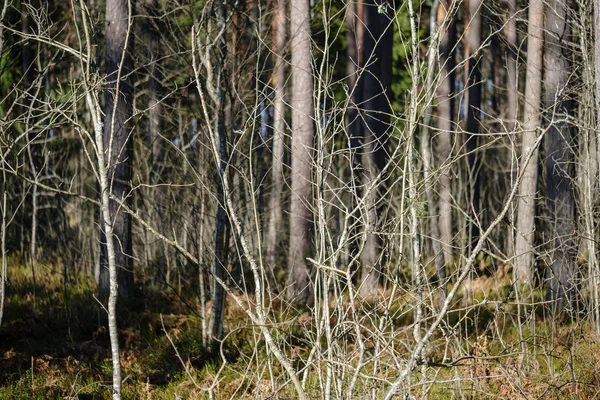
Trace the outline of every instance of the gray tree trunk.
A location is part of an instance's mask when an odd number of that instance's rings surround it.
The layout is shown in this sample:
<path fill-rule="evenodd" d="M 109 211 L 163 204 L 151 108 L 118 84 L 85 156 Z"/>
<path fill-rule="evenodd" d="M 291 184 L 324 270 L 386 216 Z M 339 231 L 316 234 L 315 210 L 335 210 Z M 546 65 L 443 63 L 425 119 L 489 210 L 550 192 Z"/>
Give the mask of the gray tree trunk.
<path fill-rule="evenodd" d="M 105 94 L 104 145 L 108 176 L 112 196 L 121 200 L 132 209 L 131 185 L 133 150 L 133 123 L 132 119 L 133 91 L 131 75 L 133 65 L 132 54 L 133 39 L 129 41 L 128 0 L 106 0 L 106 63 L 107 81 Z M 116 201 L 110 201 L 110 221 L 115 237 L 115 257 L 118 276 L 118 292 L 121 299 L 128 299 L 133 295 L 134 289 L 132 247 L 132 225 L 131 216 L 123 211 Z M 99 297 L 104 298 L 109 294 L 110 285 L 105 230 L 101 229 Z"/>
<path fill-rule="evenodd" d="M 540 125 L 540 113 L 542 77 L 543 49 L 544 5 L 543 0 L 530 0 L 529 4 L 527 58 L 524 116 L 524 131 L 522 135 L 521 168 L 525 170 L 519 187 L 519 198 L 517 206 L 517 231 L 516 236 L 514 273 L 521 284 L 531 284 L 533 279 L 533 273 L 535 256 L 534 252 L 535 208 L 536 192 L 538 173 L 538 150 L 534 148 L 532 156 L 527 164 L 523 165 L 527 153 L 532 150 L 538 135 L 537 130 Z"/>
<path fill-rule="evenodd" d="M 573 187 L 575 183 L 573 144 L 572 131 L 566 119 L 572 114 L 571 94 L 568 87 L 571 74 L 570 52 L 568 43 L 571 38 L 571 32 L 568 22 L 568 7 L 565 0 L 548 0 L 545 16 L 544 89 L 544 105 L 548 130 L 545 137 L 545 161 L 547 177 L 546 188 L 546 196 L 550 219 L 550 232 L 554 242 L 551 267 L 547 271 L 547 299 L 552 302 L 549 307 L 557 313 L 564 312 L 574 305 L 576 284 L 575 280 L 577 247 L 575 241 L 575 199 Z"/>
<path fill-rule="evenodd" d="M 290 241 L 289 239 L 287 298 L 298 305 L 308 304 L 312 294 L 312 286 L 310 276 L 310 267 L 307 263 L 306 258 L 311 256 L 312 243 L 313 217 L 312 167 L 313 155 L 314 121 L 312 57 L 311 49 L 310 4 L 309 0 L 291 0 L 290 4 L 291 40 L 291 69 L 293 90 L 291 96 L 292 122 L 291 175 Z"/>

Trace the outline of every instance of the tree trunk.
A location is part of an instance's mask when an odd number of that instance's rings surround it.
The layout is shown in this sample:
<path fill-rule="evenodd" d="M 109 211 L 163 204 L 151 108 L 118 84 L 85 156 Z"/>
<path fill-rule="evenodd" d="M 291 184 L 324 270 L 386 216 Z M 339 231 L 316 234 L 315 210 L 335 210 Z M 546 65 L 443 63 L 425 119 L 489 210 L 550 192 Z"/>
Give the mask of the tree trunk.
<path fill-rule="evenodd" d="M 430 51 L 427 62 L 427 79 L 426 83 L 427 93 L 427 107 L 424 113 L 423 126 L 421 130 L 421 136 L 420 140 L 421 150 L 421 156 L 423 160 L 423 173 L 424 185 L 428 207 L 429 228 L 431 239 L 431 246 L 438 280 L 438 284 L 441 289 L 443 297 L 446 293 L 446 270 L 444 262 L 444 258 L 439 239 L 439 223 L 434 195 L 434 188 L 432 185 L 432 179 L 434 160 L 431 143 L 430 126 L 432 118 L 434 91 L 435 89 L 436 63 L 439 52 Z M 432 5 L 430 20 L 430 46 L 435 46 L 438 44 L 435 40 L 436 36 L 447 25 L 439 26 L 437 22 L 437 16 L 440 5 L 439 0 L 435 0 Z"/>
<path fill-rule="evenodd" d="M 104 145 L 108 176 L 110 183 L 112 196 L 124 202 L 128 207 L 132 208 L 131 185 L 133 150 L 132 130 L 133 126 L 132 116 L 133 94 L 131 75 L 133 65 L 132 54 L 133 40 L 128 40 L 130 33 L 128 4 L 128 0 L 106 0 L 106 61 L 107 81 L 105 94 Z M 115 257 L 118 274 L 118 292 L 121 299 L 129 299 L 134 293 L 132 246 L 132 225 L 131 216 L 123 211 L 116 201 L 110 201 L 110 221 L 116 239 L 115 248 Z M 104 299 L 109 292 L 110 286 L 106 238 L 103 228 L 101 234 L 99 296 Z"/>
<path fill-rule="evenodd" d="M 575 201 L 573 187 L 575 183 L 572 132 L 567 120 L 572 113 L 572 104 L 568 87 L 571 70 L 569 43 L 571 39 L 570 28 L 568 24 L 568 7 L 563 0 L 549 0 L 545 16 L 544 89 L 544 105 L 548 129 L 545 137 L 546 169 L 547 177 L 546 196 L 550 219 L 550 237 L 554 239 L 554 247 L 551 267 L 547 271 L 547 298 L 553 311 L 559 313 L 567 310 L 574 305 L 575 295 L 575 280 L 577 248 L 575 241 Z"/>
<path fill-rule="evenodd" d="M 517 234 L 515 248 L 515 260 L 514 271 L 517 278 L 521 284 L 531 284 L 533 279 L 534 259 L 535 202 L 538 171 L 538 149 L 534 149 L 529 162 L 524 165 L 525 157 L 535 144 L 537 136 L 537 130 L 540 124 L 541 82 L 542 75 L 544 6 L 542 0 L 530 0 L 528 24 L 527 59 L 524 116 L 524 131 L 522 137 L 521 163 L 520 168 L 525 170 L 519 187 L 519 198 L 517 206 Z"/>
<path fill-rule="evenodd" d="M 598 165 L 598 170 L 599 172 L 597 176 L 598 181 L 598 185 L 600 188 L 600 0 L 594 0 L 594 52 L 596 85 L 596 89 L 595 91 L 597 127 L 596 134 L 596 150 L 597 154 L 596 157 Z"/>
<path fill-rule="evenodd" d="M 481 29 L 481 12 L 482 0 L 469 0 L 467 4 L 470 17 L 468 31 L 467 35 L 468 39 L 468 77 L 467 81 L 468 89 L 468 100 L 466 129 L 468 136 L 466 144 L 466 148 L 468 153 L 468 166 L 469 210 L 473 212 L 472 219 L 469 225 L 469 250 L 474 247 L 478 239 L 480 228 L 478 224 L 478 215 L 480 208 L 479 200 L 480 194 L 479 173 L 481 156 L 478 155 L 478 144 L 479 140 L 478 136 L 480 123 L 479 119 L 481 104 L 481 87 L 480 83 L 481 79 L 480 61 Z"/>
<path fill-rule="evenodd" d="M 162 94 L 162 75 L 160 67 L 160 32 L 158 15 L 158 0 L 145 0 L 145 5 L 147 16 L 145 27 L 145 33 L 147 44 L 147 56 L 148 64 L 147 68 L 149 97 L 147 117 L 148 129 L 148 138 L 151 148 L 151 165 L 150 184 L 154 186 L 151 190 L 154 210 L 153 214 L 159 231 L 163 230 L 163 216 L 168 215 L 165 202 L 165 188 L 156 185 L 163 183 L 162 176 L 164 169 L 164 148 L 161 136 L 163 129 L 163 113 L 161 100 Z M 162 241 L 146 243 L 146 246 L 150 246 L 149 253 L 153 267 L 158 267 L 159 282 L 163 282 L 168 274 L 167 249 Z"/>
<path fill-rule="evenodd" d="M 224 187 L 224 182 L 228 158 L 227 145 L 224 116 L 225 92 L 225 81 L 224 77 L 226 54 L 227 49 L 224 35 L 220 35 L 218 40 L 217 59 L 215 67 L 216 103 L 217 118 L 214 131 L 216 136 L 215 140 L 219 147 L 219 167 L 217 181 L 217 208 L 215 238 L 215 257 L 214 270 L 215 276 L 222 281 L 226 281 L 227 253 L 226 245 L 227 241 L 226 228 L 227 219 L 225 206 Z M 219 354 L 220 343 L 223 336 L 223 319 L 226 294 L 225 289 L 214 279 L 214 294 L 212 312 L 209 324 L 210 337 L 210 348 L 213 355 Z M 225 31 L 226 19 L 226 0 L 220 0 L 217 5 L 216 15 L 218 32 Z"/>
<path fill-rule="evenodd" d="M 270 215 L 267 239 L 267 259 L 271 269 L 278 265 L 280 258 L 280 243 L 282 214 L 283 168 L 285 128 L 285 62 L 284 53 L 286 41 L 287 13 L 287 1 L 280 0 L 278 4 L 275 24 L 274 83 L 275 88 L 272 156 L 272 187 L 270 203 Z"/>
<path fill-rule="evenodd" d="M 314 129 L 313 114 L 313 85 L 310 20 L 310 4 L 308 0 L 291 0 L 290 5 L 291 37 L 291 69 L 293 90 L 291 99 L 292 119 L 291 181 L 290 236 L 288 267 L 289 271 L 288 281 L 287 298 L 298 305 L 307 304 L 311 298 L 312 290 L 310 279 L 310 268 L 305 259 L 310 256 L 312 246 L 313 215 L 312 170 Z"/>
<path fill-rule="evenodd" d="M 438 8 L 437 17 L 438 25 L 446 28 L 441 34 L 439 57 L 441 80 L 436 92 L 437 102 L 437 127 L 439 131 L 437 149 L 439 156 L 439 163 L 442 170 L 439 185 L 439 227 L 441 244 L 446 266 L 450 266 L 453 258 L 452 237 L 452 208 L 451 175 L 450 168 L 452 148 L 452 134 L 454 114 L 454 104 L 455 74 L 454 69 L 455 65 L 453 49 L 456 43 L 456 29 L 453 21 L 444 24 L 451 4 L 450 0 L 441 0 Z"/>
<path fill-rule="evenodd" d="M 364 37 L 364 57 L 365 69 L 363 77 L 364 123 L 364 142 L 362 146 L 361 162 L 363 169 L 363 184 L 366 213 L 362 215 L 364 231 L 366 239 L 361 256 L 361 295 L 366 296 L 376 293 L 384 260 L 382 241 L 379 231 L 383 228 L 382 219 L 384 203 L 382 198 L 384 177 L 378 177 L 387 162 L 387 147 L 390 131 L 392 59 L 393 29 L 388 12 L 392 7 L 386 1 L 383 6 L 384 12 L 378 4 L 369 0 L 365 4 L 365 21 L 366 33 Z"/>
<path fill-rule="evenodd" d="M 362 118 L 359 107 L 362 103 L 363 87 L 363 80 L 359 78 L 362 74 L 364 43 L 364 0 L 359 0 L 355 3 L 351 2 L 347 3 L 346 16 L 347 67 L 346 71 L 348 78 L 348 95 L 350 99 L 347 114 L 347 128 L 349 139 L 349 150 L 350 154 L 349 167 L 352 201 L 352 213 L 349 222 L 348 265 L 354 270 L 359 249 L 360 235 L 360 212 L 359 208 L 360 198 L 360 176 L 358 172 L 360 165 L 360 145 L 362 140 L 363 130 Z"/>
<path fill-rule="evenodd" d="M 511 187 L 514 183 L 514 178 L 518 167 L 516 161 L 516 154 L 514 151 L 514 146 L 516 139 L 516 129 L 518 117 L 518 78 L 517 61 L 518 57 L 517 36 L 517 8 L 516 0 L 508 0 L 508 19 L 506 23 L 506 38 L 508 47 L 506 64 L 507 72 L 507 103 L 508 108 L 506 118 L 506 126 L 510 136 L 508 140 L 510 163 L 510 170 L 509 175 Z M 509 215 L 511 223 L 508 227 L 506 253 L 509 258 L 514 257 L 514 250 L 515 240 L 514 231 L 511 226 L 514 218 L 514 208 Z"/>

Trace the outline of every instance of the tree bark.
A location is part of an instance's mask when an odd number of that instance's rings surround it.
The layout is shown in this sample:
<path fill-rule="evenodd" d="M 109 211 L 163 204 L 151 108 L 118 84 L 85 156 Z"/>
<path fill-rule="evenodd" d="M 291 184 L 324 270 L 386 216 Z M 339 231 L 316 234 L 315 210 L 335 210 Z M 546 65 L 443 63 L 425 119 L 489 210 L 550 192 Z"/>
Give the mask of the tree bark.
<path fill-rule="evenodd" d="M 541 98 L 543 51 L 544 5 L 542 0 L 530 0 L 528 23 L 527 58 L 524 115 L 524 131 L 522 135 L 521 168 L 525 170 L 519 187 L 519 198 L 517 206 L 517 234 L 515 248 L 515 260 L 514 271 L 517 278 L 521 284 L 531 284 L 533 279 L 533 272 L 535 256 L 534 251 L 535 211 L 536 190 L 538 173 L 538 150 L 534 149 L 529 162 L 525 163 L 524 157 L 535 144 L 537 136 L 537 130 L 540 125 L 540 110 Z"/>
<path fill-rule="evenodd" d="M 481 54 L 480 50 L 481 40 L 481 12 L 482 0 L 469 0 L 467 4 L 470 16 L 467 37 L 468 35 L 468 77 L 467 81 L 468 89 L 468 99 L 466 129 L 468 135 L 466 144 L 466 148 L 468 153 L 468 164 L 469 210 L 474 214 L 469 225 L 469 250 L 475 245 L 478 239 L 480 228 L 477 221 L 480 208 L 480 186 L 479 177 L 480 161 L 479 148 L 478 144 L 479 140 L 478 136 L 480 123 L 479 119 L 481 104 L 481 73 L 480 64 Z"/>
<path fill-rule="evenodd" d="M 514 151 L 514 146 L 516 139 L 516 130 L 518 118 L 518 76 L 517 63 L 519 50 L 517 46 L 517 8 L 516 0 L 508 0 L 508 17 L 505 30 L 508 49 L 507 54 L 506 66 L 507 72 L 507 104 L 508 108 L 506 118 L 506 125 L 509 136 L 508 140 L 510 163 L 510 170 L 509 175 L 511 186 L 518 167 L 516 161 L 516 154 Z M 515 239 L 514 230 L 511 225 L 514 217 L 514 210 L 512 210 L 509 216 L 511 223 L 508 228 L 506 253 L 509 258 L 514 257 L 514 251 Z"/>
<path fill-rule="evenodd" d="M 163 224 L 162 217 L 168 215 L 165 206 L 165 189 L 158 186 L 163 183 L 162 174 L 164 170 L 164 148 L 161 137 L 163 129 L 163 113 L 161 100 L 162 94 L 162 73 L 160 67 L 160 31 L 158 15 L 158 0 L 145 0 L 145 6 L 147 14 L 146 23 L 144 27 L 147 45 L 147 59 L 148 89 L 149 93 L 147 117 L 148 129 L 148 138 L 151 150 L 151 161 L 150 184 L 154 186 L 151 190 L 153 195 L 154 218 L 158 227 L 161 231 Z M 168 272 L 166 249 L 164 243 L 158 241 L 145 244 L 150 247 L 148 252 L 151 258 L 150 262 L 154 267 L 158 267 L 158 275 L 161 282 L 165 280 Z"/>
<path fill-rule="evenodd" d="M 275 20 L 275 33 L 274 74 L 273 78 L 275 86 L 274 97 L 274 110 L 272 160 L 272 187 L 270 203 L 270 215 L 267 239 L 267 259 L 271 269 L 279 263 L 282 213 L 283 172 L 285 127 L 285 62 L 284 53 L 286 41 L 287 15 L 287 0 L 279 0 Z"/>
<path fill-rule="evenodd" d="M 440 5 L 439 0 L 435 0 L 432 5 L 430 19 L 430 52 L 428 56 L 427 65 L 428 72 L 426 84 L 427 92 L 427 105 L 424 115 L 423 124 L 420 141 L 421 149 L 421 156 L 423 160 L 423 177 L 428 208 L 429 226 L 429 230 L 431 238 L 431 246 L 438 280 L 438 284 L 442 291 L 444 297 L 446 293 L 446 271 L 443 252 L 439 240 L 439 222 L 437 212 L 437 208 L 434 196 L 434 188 L 432 182 L 434 159 L 431 143 L 430 126 L 433 114 L 433 103 L 436 81 L 435 77 L 438 52 L 432 50 L 432 46 L 437 46 L 436 37 L 447 25 L 439 26 L 437 22 L 437 16 Z"/>
<path fill-rule="evenodd" d="M 441 0 L 437 13 L 438 26 L 445 26 L 440 42 L 439 57 L 441 80 L 436 92 L 437 102 L 437 129 L 439 130 L 437 148 L 439 156 L 439 163 L 442 170 L 439 181 L 439 222 L 440 240 L 446 266 L 451 266 L 453 256 L 452 237 L 452 199 L 450 166 L 452 150 L 452 127 L 455 113 L 454 106 L 455 74 L 454 70 L 455 64 L 453 49 L 456 43 L 456 31 L 454 22 L 450 21 L 444 25 L 451 2 L 447 0 Z"/>
<path fill-rule="evenodd" d="M 314 130 L 313 111 L 313 81 L 311 48 L 310 5 L 309 0 L 291 0 L 290 4 L 291 38 L 291 69 L 293 90 L 291 99 L 292 117 L 291 178 L 290 239 L 288 266 L 289 272 L 287 286 L 287 299 L 298 305 L 304 305 L 308 303 L 311 297 L 312 291 L 310 275 L 310 268 L 306 261 L 312 250 L 313 213 L 312 172 Z"/>
<path fill-rule="evenodd" d="M 346 13 L 345 17 L 346 29 L 347 56 L 346 67 L 349 100 L 346 118 L 348 141 L 350 155 L 349 170 L 352 200 L 352 214 L 349 221 L 348 265 L 354 269 L 355 262 L 359 251 L 360 219 L 358 206 L 360 202 L 360 176 L 357 172 L 360 165 L 360 146 L 363 129 L 362 119 L 359 108 L 362 101 L 362 76 L 364 41 L 364 0 L 359 0 L 355 2 L 348 2 L 346 6 Z"/>
<path fill-rule="evenodd" d="M 104 141 L 105 155 L 112 196 L 123 201 L 128 207 L 132 208 L 131 185 L 131 169 L 133 156 L 132 121 L 133 90 L 131 76 L 133 64 L 132 53 L 133 40 L 129 40 L 130 33 L 128 0 L 106 0 L 106 63 L 107 81 L 105 95 Z M 115 257 L 118 276 L 118 291 L 121 299 L 128 299 L 133 295 L 134 287 L 132 249 L 132 225 L 131 216 L 122 210 L 117 201 L 110 201 L 110 221 L 115 237 Z M 109 293 L 110 284 L 105 230 L 101 229 L 99 296 L 104 299 Z"/>
<path fill-rule="evenodd" d="M 571 68 L 569 45 L 571 34 L 568 22 L 568 7 L 565 0 L 548 0 L 545 16 L 544 89 L 544 105 L 548 129 L 545 137 L 546 169 L 547 176 L 546 189 L 546 196 L 550 219 L 551 238 L 555 241 L 551 266 L 547 271 L 547 298 L 550 302 L 550 308 L 556 313 L 561 313 L 574 306 L 576 284 L 575 280 L 577 248 L 575 241 L 575 199 L 573 187 L 575 185 L 573 143 L 572 131 L 567 120 L 572 113 L 572 103 L 568 87 Z"/>
<path fill-rule="evenodd" d="M 225 101 L 225 81 L 224 77 L 227 46 L 225 40 L 225 35 L 220 35 L 217 44 L 217 59 L 215 67 L 216 104 L 217 117 L 214 131 L 216 136 L 215 140 L 219 147 L 219 167 L 217 179 L 217 207 L 215 238 L 215 249 L 214 272 L 219 281 L 226 281 L 227 253 L 226 245 L 227 241 L 226 229 L 227 217 L 225 206 L 224 183 L 228 159 L 224 109 Z M 219 354 L 220 343 L 223 337 L 223 319 L 226 295 L 225 289 L 215 278 L 214 283 L 214 294 L 212 312 L 209 324 L 210 337 L 210 348 L 213 355 Z M 217 5 L 216 16 L 218 32 L 224 32 L 226 23 L 226 0 L 220 0 Z"/>
<path fill-rule="evenodd" d="M 361 280 L 360 295 L 367 296 L 376 293 L 384 260 L 382 239 L 379 233 L 383 226 L 384 200 L 381 196 L 385 179 L 379 176 L 387 161 L 387 147 L 390 131 L 392 59 L 393 31 L 388 13 L 392 7 L 387 1 L 380 5 L 370 0 L 365 2 L 365 9 L 364 62 L 363 89 L 364 109 L 363 142 L 362 146 L 361 163 L 363 169 L 362 186 L 364 191 L 366 212 L 362 216 L 365 242 L 361 256 Z"/>

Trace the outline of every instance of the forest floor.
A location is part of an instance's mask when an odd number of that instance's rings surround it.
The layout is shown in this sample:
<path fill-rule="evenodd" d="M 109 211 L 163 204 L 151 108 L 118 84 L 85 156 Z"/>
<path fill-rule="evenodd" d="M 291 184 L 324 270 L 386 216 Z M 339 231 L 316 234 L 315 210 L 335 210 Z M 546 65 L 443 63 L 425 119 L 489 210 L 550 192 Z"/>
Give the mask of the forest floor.
<path fill-rule="evenodd" d="M 10 263 L 4 317 L 0 331 L 0 399 L 110 399 L 111 364 L 105 314 L 95 297 L 94 279 L 78 277 L 65 285 L 62 272 L 46 266 L 37 271 L 35 291 L 30 268 Z M 202 322 L 197 294 L 168 287 L 161 290 L 145 290 L 120 313 L 121 327 L 120 333 L 123 370 L 123 399 L 183 399 L 210 398 L 206 387 L 211 387 L 214 399 L 268 399 L 294 399 L 291 387 L 275 394 L 270 393 L 271 382 L 258 380 L 259 384 L 246 382 L 251 366 L 246 355 L 266 350 L 249 331 L 250 323 L 239 308 L 229 303 L 226 317 L 228 337 L 221 356 L 228 360 L 224 368 L 220 359 L 207 357 L 202 344 Z M 502 335 L 472 333 L 455 337 L 454 347 L 466 349 L 464 355 L 452 366 L 431 366 L 428 399 L 467 398 L 525 399 L 530 398 L 600 398 L 600 340 L 591 327 L 585 323 L 556 325 L 545 322 L 540 318 L 531 328 L 507 324 L 501 327 Z M 415 389 L 415 397 L 420 399 L 420 389 Z M 303 331 L 296 325 L 295 332 Z"/>

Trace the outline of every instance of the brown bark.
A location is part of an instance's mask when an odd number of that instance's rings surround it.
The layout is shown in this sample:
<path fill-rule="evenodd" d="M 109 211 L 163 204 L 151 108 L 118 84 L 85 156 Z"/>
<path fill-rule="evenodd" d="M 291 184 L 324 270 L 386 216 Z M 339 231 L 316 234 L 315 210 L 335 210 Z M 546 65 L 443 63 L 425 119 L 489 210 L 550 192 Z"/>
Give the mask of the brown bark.
<path fill-rule="evenodd" d="M 575 279 L 577 250 L 575 240 L 575 199 L 573 187 L 575 178 L 574 173 L 573 136 L 567 119 L 572 113 L 572 104 L 568 87 L 571 70 L 570 54 L 568 42 L 572 38 L 568 21 L 568 7 L 565 0 L 547 0 L 548 7 L 545 14 L 544 91 L 544 105 L 548 129 L 545 137 L 546 169 L 547 176 L 546 189 L 546 196 L 550 219 L 550 234 L 554 241 L 551 266 L 547 271 L 547 299 L 551 302 L 550 307 L 555 312 L 563 312 L 574 305 L 576 284 Z"/>
<path fill-rule="evenodd" d="M 446 266 L 451 265 L 453 256 L 452 237 L 452 202 L 450 162 L 452 150 L 452 127 L 454 116 L 454 85 L 455 76 L 454 69 L 455 65 L 453 48 L 456 43 L 456 32 L 454 22 L 450 21 L 445 26 L 445 30 L 441 32 L 442 38 L 440 42 L 439 57 L 441 80 L 436 92 L 437 102 L 437 129 L 439 130 L 437 148 L 441 170 L 439 186 L 439 227 L 441 244 Z M 447 0 L 441 0 L 437 15 L 438 25 L 442 25 L 447 17 L 451 2 Z"/>
<path fill-rule="evenodd" d="M 112 196 L 124 202 L 128 207 L 132 209 L 131 186 L 131 170 L 133 151 L 132 130 L 133 126 L 132 119 L 133 90 L 131 80 L 133 61 L 131 56 L 132 52 L 133 40 L 129 40 L 128 2 L 124 0 L 106 0 L 106 63 L 107 81 L 105 94 L 104 145 Z M 118 271 L 118 286 L 120 298 L 126 299 L 133 295 L 134 286 L 133 273 L 131 216 L 123 210 L 116 201 L 110 201 L 110 213 L 115 237 L 116 267 Z M 101 229 L 101 243 L 99 293 L 100 297 L 106 297 L 109 291 L 109 281 L 108 258 L 104 230 Z"/>
<path fill-rule="evenodd" d="M 291 68 L 293 91 L 291 95 L 292 121 L 291 174 L 290 241 L 288 267 L 287 299 L 299 305 L 303 305 L 309 302 L 312 292 L 310 276 L 310 268 L 305 258 L 310 257 L 312 247 L 311 243 L 313 226 L 312 208 L 313 204 L 312 181 L 313 141 L 314 133 L 313 110 L 313 82 L 311 45 L 310 12 L 310 4 L 308 0 L 291 0 L 290 4 L 291 40 Z"/>
<path fill-rule="evenodd" d="M 285 62 L 284 53 L 286 41 L 287 15 L 287 0 L 280 0 L 278 3 L 277 12 L 274 23 L 275 29 L 274 73 L 273 80 L 275 86 L 272 157 L 272 187 L 270 203 L 270 215 L 266 245 L 267 253 L 267 259 L 271 268 L 275 268 L 279 261 L 282 214 L 283 168 L 285 129 Z"/>
<path fill-rule="evenodd" d="M 515 250 L 515 260 L 514 271 L 517 278 L 521 284 L 532 284 L 534 261 L 535 202 L 538 173 L 538 149 L 531 149 L 535 144 L 537 137 L 537 130 L 540 125 L 540 107 L 541 101 L 543 41 L 544 5 L 542 0 L 530 0 L 529 7 L 527 53 L 526 82 L 524 103 L 524 130 L 522 134 L 522 140 L 521 163 L 520 168 L 524 170 L 519 189 L 519 198 L 517 206 L 517 226 Z M 529 162 L 524 165 L 525 157 L 529 151 L 533 152 Z"/>

